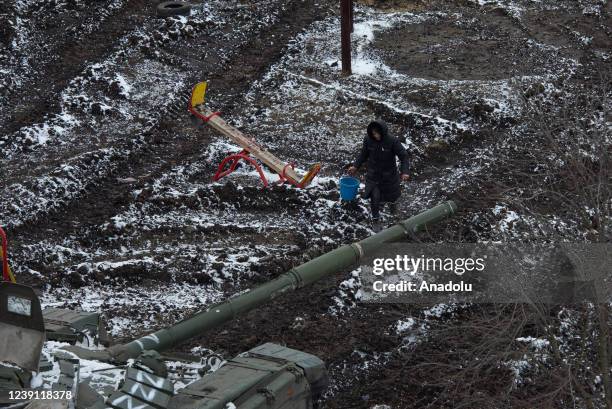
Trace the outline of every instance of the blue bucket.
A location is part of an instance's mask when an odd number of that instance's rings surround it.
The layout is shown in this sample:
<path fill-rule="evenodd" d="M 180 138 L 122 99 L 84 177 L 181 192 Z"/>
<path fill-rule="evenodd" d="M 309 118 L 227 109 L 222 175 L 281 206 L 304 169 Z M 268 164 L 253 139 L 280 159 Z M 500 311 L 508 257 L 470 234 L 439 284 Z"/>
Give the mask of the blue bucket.
<path fill-rule="evenodd" d="M 357 194 L 360 183 L 358 179 L 350 176 L 346 176 L 341 178 L 339 182 L 340 191 L 340 195 L 341 199 L 346 201 L 350 201 L 354 200 Z"/>

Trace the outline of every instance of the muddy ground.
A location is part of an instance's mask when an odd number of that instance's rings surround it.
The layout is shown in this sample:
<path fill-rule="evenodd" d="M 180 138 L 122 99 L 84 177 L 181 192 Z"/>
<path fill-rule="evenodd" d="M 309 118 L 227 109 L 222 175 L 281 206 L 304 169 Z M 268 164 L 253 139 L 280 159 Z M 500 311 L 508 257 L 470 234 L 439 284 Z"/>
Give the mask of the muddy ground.
<path fill-rule="evenodd" d="M 190 17 L 157 19 L 152 0 L 62 1 L 21 0 L 0 9 L 0 221 L 10 236 L 12 264 L 20 280 L 39 288 L 45 304 L 104 311 L 117 342 L 169 324 L 225 298 L 270 279 L 319 254 L 372 233 L 365 200 L 350 205 L 340 202 L 335 182 L 354 157 L 370 119 L 382 117 L 411 152 L 412 180 L 404 186 L 399 215 L 385 215 L 388 224 L 451 198 L 461 204 L 459 214 L 418 239 L 426 241 L 609 241 L 610 205 L 593 200 L 573 166 L 579 162 L 582 172 L 609 187 L 610 116 L 611 26 L 609 2 L 596 0 L 564 1 L 363 1 L 356 6 L 353 77 L 340 77 L 337 1 L 210 1 L 195 5 Z M 328 408 L 497 407 L 606 407 L 601 371 L 592 368 L 595 356 L 582 357 L 575 383 L 561 387 L 546 380 L 561 373 L 577 338 L 563 332 L 571 322 L 593 323 L 591 311 L 578 311 L 581 321 L 562 309 L 551 311 L 561 349 L 525 347 L 523 340 L 547 338 L 528 314 L 504 346 L 507 356 L 491 358 L 491 349 L 501 350 L 501 342 L 483 350 L 480 342 L 500 330 L 491 323 L 513 323 L 517 311 L 494 307 L 375 305 L 360 302 L 358 271 L 343 271 L 304 290 L 262 308 L 176 349 L 183 352 L 201 345 L 227 358 L 269 340 L 318 355 L 329 364 L 331 387 L 321 404 Z M 191 85 L 202 79 L 210 81 L 209 105 L 282 158 L 296 163 L 300 171 L 317 161 L 324 167 L 318 180 L 306 191 L 284 186 L 263 189 L 254 172 L 246 167 L 217 183 L 210 181 L 218 163 L 234 147 L 210 129 L 194 127 L 185 108 Z M 482 367 L 469 366 L 475 357 L 488 363 Z M 560 362 L 541 358 L 548 353 Z M 582 334 L 582 346 L 592 341 Z M 552 185 L 555 195 L 542 191 Z"/>

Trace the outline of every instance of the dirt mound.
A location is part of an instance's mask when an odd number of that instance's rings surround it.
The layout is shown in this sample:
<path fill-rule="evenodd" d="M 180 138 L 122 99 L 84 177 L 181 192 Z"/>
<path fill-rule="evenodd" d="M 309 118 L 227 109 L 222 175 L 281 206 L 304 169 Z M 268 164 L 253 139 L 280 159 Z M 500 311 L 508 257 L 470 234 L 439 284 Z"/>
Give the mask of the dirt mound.
<path fill-rule="evenodd" d="M 363 0 L 357 0 L 357 2 L 365 5 L 374 7 L 390 11 L 416 11 L 424 9 L 428 4 L 431 4 L 431 1 L 425 0 Z"/>
<path fill-rule="evenodd" d="M 397 71 L 411 76 L 439 80 L 498 80 L 517 76 L 536 75 L 542 66 L 548 63 L 547 51 L 534 45 L 532 41 L 522 35 L 516 23 L 507 15 L 492 12 L 486 15 L 490 22 L 486 25 L 478 20 L 460 24 L 452 19 L 441 19 L 434 22 L 428 21 L 423 23 L 401 26 L 381 33 L 375 42 L 376 47 L 384 51 L 386 64 Z"/>

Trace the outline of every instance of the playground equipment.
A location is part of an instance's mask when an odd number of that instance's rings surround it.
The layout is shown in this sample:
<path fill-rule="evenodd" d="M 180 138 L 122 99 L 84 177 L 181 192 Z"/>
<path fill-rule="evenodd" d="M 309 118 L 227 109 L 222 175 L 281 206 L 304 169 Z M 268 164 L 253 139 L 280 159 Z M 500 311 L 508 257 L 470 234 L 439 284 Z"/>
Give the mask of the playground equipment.
<path fill-rule="evenodd" d="M 14 283 L 16 282 L 15 278 L 10 268 L 8 260 L 8 242 L 6 234 L 4 230 L 0 226 L 0 252 L 1 266 L 0 266 L 2 274 L 2 281 L 8 281 Z"/>
<path fill-rule="evenodd" d="M 220 112 L 209 111 L 205 106 L 205 99 L 207 87 L 207 82 L 200 82 L 194 86 L 189 103 L 189 111 L 197 118 L 225 136 L 235 143 L 242 147 L 243 151 L 228 156 L 220 163 L 217 171 L 212 180 L 216 181 L 236 170 L 238 165 L 241 160 L 249 163 L 255 167 L 263 183 L 267 187 L 269 183 L 257 159 L 279 175 L 278 183 L 287 182 L 299 188 L 304 188 L 309 185 L 322 167 L 317 163 L 312 165 L 306 174 L 300 178 L 296 172 L 292 163 L 285 163 L 256 142 L 223 120 L 220 116 Z"/>
<path fill-rule="evenodd" d="M 61 374 L 52 389 L 73 391 L 72 400 L 75 407 L 97 409 L 107 408 L 204 409 L 313 409 L 327 386 L 328 378 L 324 362 L 316 356 L 272 343 L 266 343 L 229 360 L 214 372 L 205 374 L 200 378 L 175 391 L 175 386 L 166 377 L 168 373 L 167 360 L 176 363 L 176 356 L 163 357 L 161 353 L 271 301 L 282 295 L 302 288 L 335 273 L 351 268 L 362 258 L 372 254 L 389 243 L 404 239 L 454 214 L 457 206 L 452 202 L 445 202 L 360 241 L 340 247 L 300 265 L 271 281 L 207 309 L 171 326 L 125 344 L 114 345 L 106 349 L 93 349 L 72 345 L 55 352 L 54 359 L 58 361 Z M 14 341 L 15 328 L 9 326 L 17 320 L 21 320 L 17 330 L 32 327 L 32 332 L 23 331 L 18 333 L 26 339 L 20 348 L 0 348 L 0 361 L 7 361 L 16 365 L 0 366 L 0 406 L 3 402 L 16 403 L 5 399 L 11 391 L 28 389 L 30 384 L 27 371 L 34 371 L 44 374 L 45 370 L 39 362 L 41 339 L 46 328 L 41 328 L 40 304 L 34 292 L 27 287 L 5 282 L 0 284 L 0 345 L 8 345 L 5 341 Z M 80 359 L 101 361 L 121 366 L 105 367 L 104 371 L 119 369 L 124 379 L 117 385 L 115 377 L 110 377 L 112 384 L 102 387 L 79 379 Z M 47 362 L 47 371 L 54 367 Z"/>

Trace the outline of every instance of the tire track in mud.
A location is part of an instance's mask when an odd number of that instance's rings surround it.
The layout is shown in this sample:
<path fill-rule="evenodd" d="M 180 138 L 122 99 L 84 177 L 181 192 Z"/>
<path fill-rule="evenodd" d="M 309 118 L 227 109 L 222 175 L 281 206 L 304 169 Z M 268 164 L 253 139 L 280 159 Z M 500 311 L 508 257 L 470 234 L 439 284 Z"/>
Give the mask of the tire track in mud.
<path fill-rule="evenodd" d="M 190 83 L 180 98 L 166 110 L 156 125 L 145 133 L 146 143 L 134 149 L 127 161 L 115 164 L 115 169 L 105 179 L 94 181 L 84 194 L 78 196 L 65 206 L 18 227 L 11 229 L 10 233 L 16 246 L 23 242 L 30 242 L 48 237 L 48 230 L 54 230 L 58 236 L 66 235 L 86 226 L 95 226 L 108 222 L 109 218 L 134 201 L 131 193 L 136 185 L 117 183 L 117 179 L 126 178 L 135 175 L 147 175 L 147 180 L 173 167 L 176 163 L 200 157 L 203 144 L 210 140 L 211 131 L 194 129 L 186 112 L 186 103 L 191 87 Z M 228 115 L 239 106 L 243 93 L 247 91 L 253 81 L 261 77 L 273 63 L 279 59 L 288 41 L 309 24 L 327 14 L 327 9 L 313 1 L 301 1 L 295 0 L 292 7 L 288 7 L 272 27 L 261 28 L 260 33 L 236 50 L 229 61 L 210 61 L 210 57 L 191 69 L 194 73 L 191 79 L 193 83 L 204 78 L 214 81 L 214 94 L 222 96 L 219 101 L 224 112 Z M 209 39 L 205 42 L 210 48 L 226 46 L 221 39 Z M 192 136 L 188 138 L 172 138 L 171 134 L 182 133 Z M 169 58 L 178 58 L 176 49 Z"/>
<path fill-rule="evenodd" d="M 42 59 L 40 66 L 35 67 L 34 76 L 9 95 L 4 105 L 10 107 L 6 112 L 0 114 L 0 127 L 3 135 L 8 135 L 26 126 L 41 122 L 47 116 L 58 113 L 60 109 L 60 102 L 57 96 L 74 77 L 78 75 L 89 62 L 97 60 L 106 55 L 117 45 L 116 40 L 140 25 L 144 21 L 154 15 L 153 9 L 146 0 L 129 0 L 120 8 L 109 12 L 106 4 L 77 20 L 75 26 L 62 28 L 66 31 L 57 42 L 43 45 L 47 60 Z M 76 24 L 97 14 L 102 23 L 91 32 L 81 36 L 75 35 Z"/>

